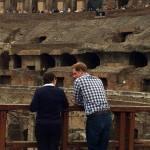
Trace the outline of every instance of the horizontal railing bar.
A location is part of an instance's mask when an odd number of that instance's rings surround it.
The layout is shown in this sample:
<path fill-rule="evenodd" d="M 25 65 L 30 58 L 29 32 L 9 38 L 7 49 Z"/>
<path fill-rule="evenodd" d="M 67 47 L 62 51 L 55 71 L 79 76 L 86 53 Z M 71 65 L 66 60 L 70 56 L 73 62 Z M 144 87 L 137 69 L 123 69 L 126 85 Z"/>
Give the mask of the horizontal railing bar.
<path fill-rule="evenodd" d="M 134 141 L 134 145 L 137 147 L 150 147 L 150 139 L 135 139 Z"/>
<path fill-rule="evenodd" d="M 11 110 L 17 110 L 21 109 L 24 110 L 28 110 L 29 108 L 29 104 L 0 104 L 0 109 L 1 111 L 5 111 L 6 109 L 6 111 Z"/>
<path fill-rule="evenodd" d="M 7 141 L 6 144 L 7 147 L 12 147 L 14 146 L 18 148 L 32 148 L 37 147 L 37 145 L 36 141 Z M 135 147 L 150 147 L 150 140 L 148 139 L 144 140 L 146 139 L 137 139 L 133 141 L 135 142 L 134 143 Z M 80 147 L 85 147 L 87 146 L 86 142 L 71 142 L 73 143 L 68 143 L 69 146 L 76 146 L 80 145 Z M 119 142 L 116 140 L 110 140 L 109 142 L 110 146 L 118 146 Z"/>
<path fill-rule="evenodd" d="M 32 148 L 37 147 L 37 142 L 35 141 L 7 141 L 6 144 L 7 147 L 13 147 L 14 146 L 18 148 Z"/>
<path fill-rule="evenodd" d="M 79 146 L 80 144 L 80 147 L 87 147 L 87 143 L 85 142 L 72 142 L 67 144 L 70 146 Z M 119 142 L 118 140 L 109 140 L 109 144 L 112 146 L 113 143 L 113 146 L 118 146 Z"/>
<path fill-rule="evenodd" d="M 116 112 L 150 112 L 150 106 L 141 106 L 137 105 L 139 106 L 124 105 L 111 105 L 111 111 Z M 69 111 L 83 111 L 83 108 L 78 106 L 71 106 L 69 109 Z"/>
<path fill-rule="evenodd" d="M 7 147 L 13 147 L 14 146 L 18 148 L 32 148 L 37 147 L 37 142 L 35 141 L 7 141 L 6 144 Z M 87 146 L 86 142 L 71 142 L 73 143 L 68 143 L 69 146 L 76 146 L 80 145 L 80 147 L 87 147 Z M 109 143 L 111 146 L 113 143 L 113 146 L 118 146 L 119 142 L 116 140 L 110 140 Z"/>
<path fill-rule="evenodd" d="M 124 105 L 111 105 L 111 110 L 114 112 L 150 112 L 150 106 L 142 106 L 136 105 L 138 106 Z M 20 109 L 24 110 L 28 110 L 29 108 L 29 104 L 0 104 L 0 111 L 4 111 L 15 110 L 20 110 Z M 83 111 L 83 108 L 78 106 L 70 106 L 69 109 L 69 111 Z"/>

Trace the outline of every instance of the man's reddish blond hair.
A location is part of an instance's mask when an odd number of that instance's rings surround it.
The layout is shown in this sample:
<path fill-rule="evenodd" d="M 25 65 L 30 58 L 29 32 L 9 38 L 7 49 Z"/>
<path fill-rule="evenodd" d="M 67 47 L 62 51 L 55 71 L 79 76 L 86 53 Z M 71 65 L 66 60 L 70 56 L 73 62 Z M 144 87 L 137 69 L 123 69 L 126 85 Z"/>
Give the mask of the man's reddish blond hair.
<path fill-rule="evenodd" d="M 80 71 L 87 72 L 87 65 L 85 63 L 81 62 L 76 62 L 78 63 L 73 64 L 72 68 L 76 70 L 76 71 Z"/>

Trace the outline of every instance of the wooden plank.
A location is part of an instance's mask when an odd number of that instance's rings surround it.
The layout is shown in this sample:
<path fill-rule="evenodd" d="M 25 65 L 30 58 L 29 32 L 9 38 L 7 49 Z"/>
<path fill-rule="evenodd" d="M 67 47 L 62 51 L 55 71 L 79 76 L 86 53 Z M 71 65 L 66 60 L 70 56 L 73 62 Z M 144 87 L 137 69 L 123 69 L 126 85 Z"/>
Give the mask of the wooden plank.
<path fill-rule="evenodd" d="M 111 108 L 112 112 L 150 112 L 150 106 L 142 106 L 138 105 L 134 106 L 130 105 L 111 105 Z M 78 106 L 71 106 L 70 108 L 69 106 L 69 111 L 83 111 L 83 108 Z"/>
<path fill-rule="evenodd" d="M 62 143 L 62 150 L 68 150 L 68 138 L 69 130 L 68 132 L 69 126 L 69 113 L 68 112 L 64 112 L 63 117 L 63 130 Z"/>
<path fill-rule="evenodd" d="M 7 141 L 6 144 L 7 147 L 20 148 L 32 148 L 37 147 L 37 145 L 36 141 Z"/>
<path fill-rule="evenodd" d="M 0 111 L 0 150 L 5 150 L 5 141 L 6 127 L 7 113 L 6 111 Z"/>
<path fill-rule="evenodd" d="M 125 112 L 121 112 L 120 116 L 119 129 L 119 150 L 125 150 L 125 134 L 126 122 L 125 118 L 126 120 Z"/>
<path fill-rule="evenodd" d="M 111 110 L 114 112 L 150 112 L 150 106 L 142 106 L 136 105 L 138 106 L 134 106 L 130 105 L 132 106 L 126 105 L 111 105 Z"/>
<path fill-rule="evenodd" d="M 128 149 L 130 150 L 134 150 L 134 136 L 135 122 L 135 113 L 129 113 L 129 117 L 128 120 L 129 118 L 128 124 L 129 122 L 128 136 Z"/>
<path fill-rule="evenodd" d="M 111 110 L 114 112 L 150 112 L 150 106 L 142 106 L 136 105 L 138 106 L 126 105 L 111 105 Z M 0 104 L 0 110 L 15 110 L 20 109 L 25 110 L 29 110 L 29 104 Z M 69 109 L 69 111 L 83 111 L 83 108 L 79 106 L 70 106 Z"/>
<path fill-rule="evenodd" d="M 83 147 L 87 147 L 87 143 L 85 142 L 70 142 L 72 143 L 68 143 L 69 148 L 70 146 L 73 147 L 77 147 L 78 146 Z M 109 140 L 109 145 L 111 146 L 118 147 L 119 143 L 119 141 L 117 140 Z"/>
<path fill-rule="evenodd" d="M 6 111 L 5 110 L 7 111 L 8 110 L 29 110 L 29 104 L 0 104 L 0 110 Z"/>
<path fill-rule="evenodd" d="M 20 148 L 32 148 L 37 147 L 37 142 L 35 141 L 6 141 L 6 146 L 8 147 L 12 147 L 15 148 L 13 147 Z M 71 142 L 73 143 L 68 143 L 68 146 L 75 146 L 75 147 L 80 145 L 80 147 L 87 147 L 87 143 L 85 142 Z M 119 142 L 117 141 L 119 140 L 109 140 L 109 145 L 111 146 L 118 147 Z"/>
<path fill-rule="evenodd" d="M 150 149 L 150 139 L 135 139 L 134 142 L 135 147 L 145 147 L 145 148 L 149 147 Z"/>

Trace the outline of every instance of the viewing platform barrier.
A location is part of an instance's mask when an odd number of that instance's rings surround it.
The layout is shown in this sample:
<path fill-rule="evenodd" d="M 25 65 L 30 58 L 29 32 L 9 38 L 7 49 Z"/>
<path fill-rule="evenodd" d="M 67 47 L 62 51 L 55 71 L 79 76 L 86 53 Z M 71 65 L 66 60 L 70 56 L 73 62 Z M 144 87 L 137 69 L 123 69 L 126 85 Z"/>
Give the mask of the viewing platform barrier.
<path fill-rule="evenodd" d="M 116 122 L 117 126 L 116 131 L 117 135 L 117 139 L 115 140 L 110 140 L 109 142 L 110 146 L 115 147 L 119 150 L 133 150 L 140 147 L 145 148 L 150 148 L 150 139 L 146 139 L 134 138 L 135 122 L 135 113 L 144 112 L 150 112 L 150 106 L 138 106 L 118 105 L 111 105 L 111 109 L 112 113 L 116 116 L 117 120 Z M 6 138 L 6 128 L 7 114 L 9 111 L 16 110 L 21 110 L 28 111 L 29 109 L 29 104 L 0 104 L 0 150 L 6 150 L 6 147 L 11 147 L 11 150 L 19 150 L 22 148 L 32 148 L 37 147 L 37 145 L 35 141 L 7 141 Z M 86 143 L 84 142 L 70 142 L 68 141 L 69 127 L 69 112 L 74 111 L 83 111 L 82 107 L 76 106 L 70 106 L 68 112 L 64 113 L 63 134 L 62 139 L 61 150 L 68 150 L 72 147 L 76 147 L 76 150 L 80 150 L 80 147 L 86 147 Z"/>

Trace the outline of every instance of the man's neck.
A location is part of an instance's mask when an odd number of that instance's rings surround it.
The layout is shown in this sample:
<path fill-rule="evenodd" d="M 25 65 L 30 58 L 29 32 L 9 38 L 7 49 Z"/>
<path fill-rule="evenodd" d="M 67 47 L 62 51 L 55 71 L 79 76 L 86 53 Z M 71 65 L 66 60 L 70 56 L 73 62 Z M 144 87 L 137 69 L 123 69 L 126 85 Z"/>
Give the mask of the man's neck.
<path fill-rule="evenodd" d="M 85 75 L 89 73 L 85 72 L 82 72 L 80 76 L 80 77 Z"/>

